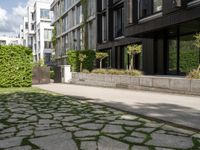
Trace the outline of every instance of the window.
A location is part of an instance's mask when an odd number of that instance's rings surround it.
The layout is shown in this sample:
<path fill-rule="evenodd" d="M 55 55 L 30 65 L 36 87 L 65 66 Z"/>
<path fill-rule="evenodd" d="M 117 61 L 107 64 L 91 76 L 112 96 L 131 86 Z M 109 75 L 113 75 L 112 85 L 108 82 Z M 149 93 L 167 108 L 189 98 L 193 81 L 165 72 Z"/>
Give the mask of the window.
<path fill-rule="evenodd" d="M 128 0 L 128 23 L 133 23 L 133 0 Z"/>
<path fill-rule="evenodd" d="M 52 37 L 52 30 L 50 29 L 44 29 L 44 40 L 47 41 L 51 41 Z"/>
<path fill-rule="evenodd" d="M 190 35 L 186 35 L 182 36 L 178 35 L 177 37 L 171 38 L 168 41 L 168 48 L 169 46 L 168 53 L 168 74 L 176 74 L 183 75 L 187 74 L 191 70 L 198 67 L 198 66 L 200 62 L 200 50 L 192 43 L 194 43 L 194 39 L 193 34 L 188 34 Z"/>
<path fill-rule="evenodd" d="M 107 0 L 102 0 L 102 10 L 104 10 L 107 6 Z"/>
<path fill-rule="evenodd" d="M 45 41 L 44 44 L 44 48 L 47 49 L 52 49 L 53 45 L 52 47 L 52 42 L 48 41 Z"/>
<path fill-rule="evenodd" d="M 49 10 L 47 9 L 41 9 L 40 12 L 40 18 L 43 19 L 50 19 Z"/>
<path fill-rule="evenodd" d="M 31 26 L 31 30 L 34 30 L 34 24 L 32 22 Z"/>
<path fill-rule="evenodd" d="M 139 0 L 139 12 L 138 10 L 139 14 L 139 17 L 140 19 L 146 17 L 147 17 L 154 14 L 159 12 L 162 11 L 162 6 L 163 0 L 147 0 L 149 1 L 145 0 Z"/>
<path fill-rule="evenodd" d="M 107 41 L 107 17 L 105 12 L 102 16 L 102 40 L 103 42 Z"/>
<path fill-rule="evenodd" d="M 25 28 L 28 29 L 28 22 L 25 22 Z"/>
<path fill-rule="evenodd" d="M 114 27 L 115 31 L 114 29 L 115 33 L 114 31 L 115 35 L 113 36 L 118 37 L 119 37 L 123 35 L 123 25 L 124 27 L 123 20 L 123 7 L 122 6 L 118 8 L 114 11 Z"/>

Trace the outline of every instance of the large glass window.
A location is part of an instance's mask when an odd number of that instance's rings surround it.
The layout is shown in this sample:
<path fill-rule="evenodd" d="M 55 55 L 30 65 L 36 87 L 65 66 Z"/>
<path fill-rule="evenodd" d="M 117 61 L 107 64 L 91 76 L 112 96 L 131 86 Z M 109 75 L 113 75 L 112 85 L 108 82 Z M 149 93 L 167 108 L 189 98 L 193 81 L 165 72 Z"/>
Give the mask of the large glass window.
<path fill-rule="evenodd" d="M 180 39 L 180 73 L 182 74 L 190 72 L 190 70 L 198 67 L 200 58 L 199 59 L 200 54 L 199 56 L 200 51 L 199 50 L 194 44 L 194 39 L 193 35 L 188 35 L 186 36 L 181 36 Z"/>
<path fill-rule="evenodd" d="M 114 34 L 115 32 L 115 37 L 119 37 L 123 35 L 123 24 L 124 26 L 123 21 L 123 7 L 121 7 L 117 8 L 114 12 L 114 27 L 115 31 Z"/>
<path fill-rule="evenodd" d="M 184 75 L 188 73 L 193 69 L 197 68 L 200 62 L 200 49 L 197 48 L 194 44 L 194 39 L 193 34 L 189 34 L 191 35 L 186 35 L 173 38 L 170 38 L 168 41 L 168 74 L 175 74 Z"/>
<path fill-rule="evenodd" d="M 168 55 L 168 74 L 177 74 L 177 40 L 176 38 L 172 38 L 168 40 L 168 45 L 169 49 L 168 52 L 169 50 Z"/>
<path fill-rule="evenodd" d="M 102 16 L 102 40 L 103 42 L 107 41 L 107 17 L 105 12 Z"/>
<path fill-rule="evenodd" d="M 147 17 L 154 14 L 159 12 L 162 11 L 162 6 L 163 0 L 139 0 L 139 12 L 138 10 L 139 14 L 139 18 L 142 18 Z"/>
<path fill-rule="evenodd" d="M 49 10 L 50 9 L 41 9 L 40 12 L 40 18 L 45 19 L 50 19 Z"/>

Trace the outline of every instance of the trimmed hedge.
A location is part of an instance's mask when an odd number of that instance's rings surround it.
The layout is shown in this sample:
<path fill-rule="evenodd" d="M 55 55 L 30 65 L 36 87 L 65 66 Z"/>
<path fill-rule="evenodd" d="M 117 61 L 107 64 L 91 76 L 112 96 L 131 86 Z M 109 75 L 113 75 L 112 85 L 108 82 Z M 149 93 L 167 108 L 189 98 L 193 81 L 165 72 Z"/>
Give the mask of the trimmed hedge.
<path fill-rule="evenodd" d="M 94 66 L 95 58 L 96 60 L 95 51 L 91 50 L 83 50 L 79 51 L 73 50 L 68 50 L 67 53 L 67 62 L 70 66 L 71 64 L 72 71 L 74 72 L 78 72 L 80 71 L 80 67 L 79 54 L 83 54 L 87 56 L 87 57 L 83 63 L 83 69 L 86 69 L 90 71 L 93 70 Z"/>
<path fill-rule="evenodd" d="M 32 53 L 31 49 L 27 48 L 23 46 L 0 46 L 0 87 L 6 88 L 9 87 L 30 87 L 32 84 L 32 64 L 33 66 L 32 59 Z"/>

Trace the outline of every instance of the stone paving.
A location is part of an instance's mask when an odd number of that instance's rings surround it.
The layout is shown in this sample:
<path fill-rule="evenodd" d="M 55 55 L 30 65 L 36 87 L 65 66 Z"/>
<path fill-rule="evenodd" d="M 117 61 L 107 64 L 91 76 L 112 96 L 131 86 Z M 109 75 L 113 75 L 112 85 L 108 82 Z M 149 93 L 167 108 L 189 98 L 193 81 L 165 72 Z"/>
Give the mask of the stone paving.
<path fill-rule="evenodd" d="M 166 124 L 152 121 L 133 115 L 107 107 L 98 105 L 94 105 L 83 100 L 60 95 L 50 94 L 45 92 L 37 93 L 29 93 L 4 93 L 0 94 L 0 150 L 50 150 L 185 150 L 183 149 L 192 150 L 200 150 L 200 133 L 170 126 Z"/>

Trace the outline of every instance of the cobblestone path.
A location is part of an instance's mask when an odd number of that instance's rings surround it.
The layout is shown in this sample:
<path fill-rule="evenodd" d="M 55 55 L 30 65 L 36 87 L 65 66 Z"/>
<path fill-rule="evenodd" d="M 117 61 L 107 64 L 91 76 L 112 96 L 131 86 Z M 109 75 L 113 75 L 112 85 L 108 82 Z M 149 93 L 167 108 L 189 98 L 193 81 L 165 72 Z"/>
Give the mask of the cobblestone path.
<path fill-rule="evenodd" d="M 41 149 L 42 150 L 185 150 L 183 149 L 192 150 L 200 150 L 200 133 L 173 127 L 163 123 L 160 123 L 148 120 L 113 109 L 98 105 L 94 105 L 82 100 L 60 95 L 50 94 L 43 92 L 39 93 L 31 92 L 24 93 L 21 92 L 17 93 L 0 93 L 0 150 L 30 150 L 32 149 L 37 150 Z"/>

